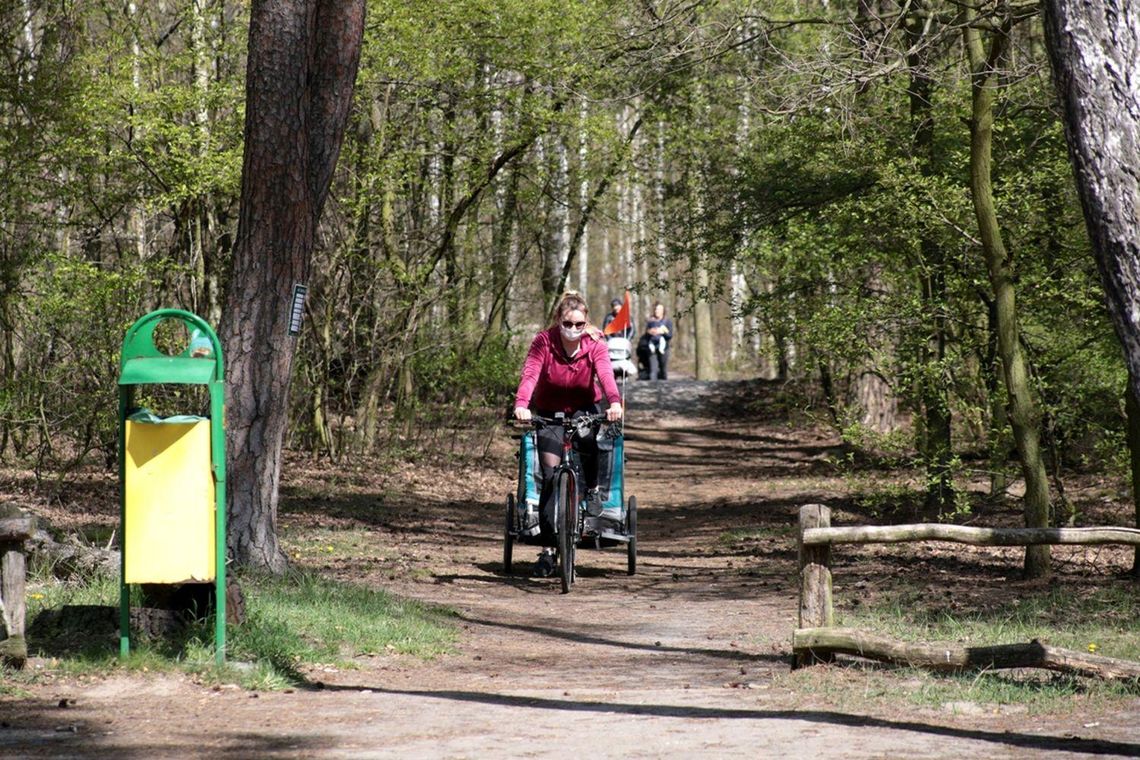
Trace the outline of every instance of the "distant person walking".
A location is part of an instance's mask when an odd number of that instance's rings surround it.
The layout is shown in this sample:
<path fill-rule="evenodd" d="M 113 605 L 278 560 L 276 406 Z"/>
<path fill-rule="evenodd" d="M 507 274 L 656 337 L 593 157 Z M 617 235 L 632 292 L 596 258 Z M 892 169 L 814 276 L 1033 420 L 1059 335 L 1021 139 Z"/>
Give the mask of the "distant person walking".
<path fill-rule="evenodd" d="M 634 332 L 634 326 L 626 317 L 625 327 L 618 326 L 616 329 L 607 329 L 612 322 L 618 317 L 623 307 L 623 300 L 619 298 L 614 298 L 611 302 L 611 310 L 604 318 L 602 324 L 602 329 L 605 335 L 613 335 L 627 339 L 632 339 Z"/>
<path fill-rule="evenodd" d="M 647 338 L 649 357 L 649 380 L 666 380 L 669 348 L 674 332 L 674 326 L 672 320 L 665 315 L 665 308 L 662 303 L 658 302 L 654 304 L 652 316 L 647 320 L 645 335 L 643 339 Z"/>

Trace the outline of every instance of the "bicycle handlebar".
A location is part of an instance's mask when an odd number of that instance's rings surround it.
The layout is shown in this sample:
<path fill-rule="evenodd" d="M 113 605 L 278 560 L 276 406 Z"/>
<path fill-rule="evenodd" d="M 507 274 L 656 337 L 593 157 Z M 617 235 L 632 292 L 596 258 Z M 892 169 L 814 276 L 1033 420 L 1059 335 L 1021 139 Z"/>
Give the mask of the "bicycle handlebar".
<path fill-rule="evenodd" d="M 561 419 L 532 414 L 531 419 L 526 423 L 516 420 L 512 420 L 515 424 L 520 426 L 524 424 L 539 429 L 549 426 L 563 426 L 573 431 L 580 437 L 587 430 L 597 431 L 603 423 L 607 423 L 607 416 L 605 413 L 587 413 Z M 613 426 L 621 427 L 623 420 L 608 423 Z"/>
<path fill-rule="evenodd" d="M 588 413 L 575 416 L 565 417 L 561 419 L 557 417 L 545 417 L 533 413 L 530 421 L 534 426 L 561 425 L 571 424 L 575 426 L 584 424 L 588 424 L 592 426 L 606 421 L 606 414 L 602 413 Z"/>

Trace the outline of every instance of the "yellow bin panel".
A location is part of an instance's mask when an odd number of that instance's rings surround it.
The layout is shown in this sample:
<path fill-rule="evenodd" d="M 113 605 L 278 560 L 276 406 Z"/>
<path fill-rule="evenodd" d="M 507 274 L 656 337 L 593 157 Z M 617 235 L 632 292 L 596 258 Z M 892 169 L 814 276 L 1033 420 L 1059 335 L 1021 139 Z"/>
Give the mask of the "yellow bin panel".
<path fill-rule="evenodd" d="M 209 581 L 215 579 L 215 492 L 211 467 L 210 424 L 209 419 L 186 423 L 146 423 L 126 421 L 125 508 L 125 559 L 124 582 L 172 584 L 194 581 Z"/>

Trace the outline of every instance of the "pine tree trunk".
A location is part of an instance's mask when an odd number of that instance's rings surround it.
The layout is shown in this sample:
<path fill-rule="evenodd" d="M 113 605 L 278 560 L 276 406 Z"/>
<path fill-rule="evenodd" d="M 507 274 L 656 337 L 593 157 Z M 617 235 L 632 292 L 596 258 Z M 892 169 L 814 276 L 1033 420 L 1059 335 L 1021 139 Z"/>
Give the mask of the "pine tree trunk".
<path fill-rule="evenodd" d="M 1008 40 L 1008 28 L 993 32 L 991 49 L 987 58 L 978 29 L 967 26 L 964 33 L 972 71 L 972 94 L 970 178 L 973 201 L 989 277 L 994 293 L 997 317 L 998 347 L 1009 397 L 1009 417 L 1026 484 L 1023 506 L 1026 527 L 1045 527 L 1049 526 L 1050 498 L 1046 470 L 1040 449 L 1039 413 L 1032 396 L 1028 369 L 1020 344 L 1012 266 L 1000 233 L 992 192 L 991 162 L 995 68 L 1002 59 Z M 1042 545 L 1026 547 L 1024 568 L 1027 578 L 1046 577 L 1050 572 L 1050 547 Z"/>
<path fill-rule="evenodd" d="M 1129 448 L 1131 481 L 1134 510 L 1135 525 L 1140 529 L 1140 402 L 1134 389 L 1135 383 L 1131 381 L 1125 391 L 1127 422 L 1127 439 Z M 1134 558 L 1131 573 L 1133 577 L 1140 578 L 1140 547 L 1136 547 L 1134 551 Z"/>
<path fill-rule="evenodd" d="M 1108 308 L 1125 353 L 1134 394 L 1140 394 L 1140 252 L 1140 174 L 1137 170 L 1137 158 L 1140 154 L 1140 16 L 1140 6 L 1132 0 L 1047 0 L 1043 1 L 1045 35 L 1063 111 L 1065 131 L 1089 235 L 1105 289 Z"/>
<path fill-rule="evenodd" d="M 221 331 L 227 359 L 227 440 L 229 456 L 229 548 L 236 563 L 282 573 L 288 563 L 277 541 L 277 502 L 294 354 L 294 337 L 288 332 L 294 284 L 307 284 L 316 229 L 344 135 L 361 47 L 365 3 L 361 0 L 259 0 L 251 9 L 244 158 L 238 238 Z"/>

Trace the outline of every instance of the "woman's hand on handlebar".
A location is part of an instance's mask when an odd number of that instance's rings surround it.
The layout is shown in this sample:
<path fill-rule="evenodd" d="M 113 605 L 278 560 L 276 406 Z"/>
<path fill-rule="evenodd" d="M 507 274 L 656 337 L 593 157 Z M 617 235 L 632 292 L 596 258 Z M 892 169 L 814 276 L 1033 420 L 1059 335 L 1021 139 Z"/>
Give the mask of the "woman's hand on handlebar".
<path fill-rule="evenodd" d="M 514 416 L 517 421 L 522 422 L 529 422 L 532 418 L 532 414 L 530 409 L 526 407 L 516 407 L 514 410 Z"/>
<path fill-rule="evenodd" d="M 623 408 L 621 402 L 614 402 L 606 411 L 606 418 L 608 422 L 617 422 L 621 420 L 623 415 Z"/>

